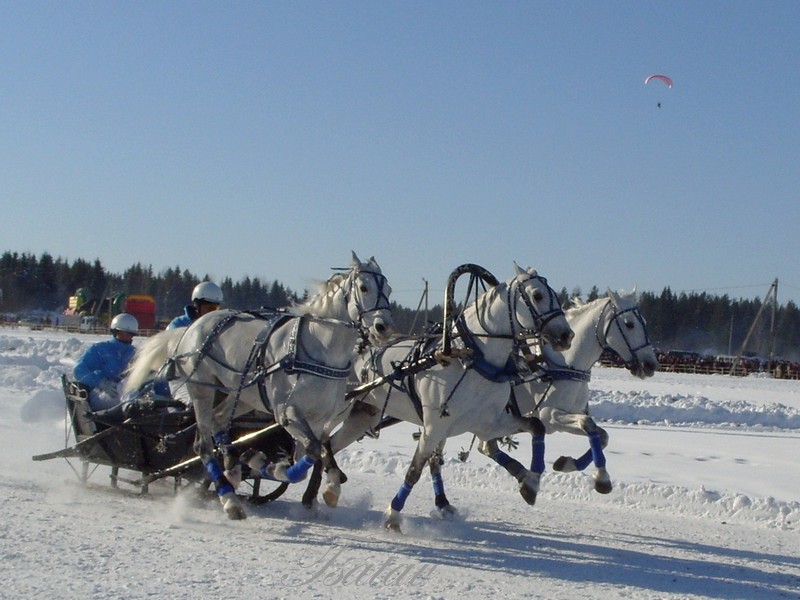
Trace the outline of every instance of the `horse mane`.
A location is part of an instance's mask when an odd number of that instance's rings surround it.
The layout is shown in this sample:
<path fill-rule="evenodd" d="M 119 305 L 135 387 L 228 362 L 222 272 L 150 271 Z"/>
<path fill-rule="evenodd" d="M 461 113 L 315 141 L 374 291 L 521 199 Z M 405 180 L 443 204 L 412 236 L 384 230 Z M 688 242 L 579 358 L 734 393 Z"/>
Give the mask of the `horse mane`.
<path fill-rule="evenodd" d="M 570 298 L 568 302 L 569 305 L 566 310 L 570 315 L 579 316 L 584 313 L 587 312 L 599 302 L 608 300 L 608 296 L 602 296 L 594 300 L 586 302 L 579 298 L 578 297 Z"/>
<path fill-rule="evenodd" d="M 336 294 L 342 287 L 347 278 L 348 273 L 335 273 L 326 281 L 317 281 L 317 292 L 309 299 L 304 302 L 296 303 L 292 303 L 292 310 L 298 314 L 314 315 L 317 316 L 328 315 L 332 312 L 332 308 L 334 304 L 333 300 Z"/>
<path fill-rule="evenodd" d="M 570 315 L 575 317 L 579 316 L 595 307 L 598 303 L 610 300 L 609 299 L 609 295 L 605 294 L 591 301 L 586 302 L 577 297 L 569 299 L 570 305 L 567 310 Z M 620 290 L 617 294 L 621 300 L 627 300 L 629 299 L 635 302 L 635 291 L 627 292 Z"/>

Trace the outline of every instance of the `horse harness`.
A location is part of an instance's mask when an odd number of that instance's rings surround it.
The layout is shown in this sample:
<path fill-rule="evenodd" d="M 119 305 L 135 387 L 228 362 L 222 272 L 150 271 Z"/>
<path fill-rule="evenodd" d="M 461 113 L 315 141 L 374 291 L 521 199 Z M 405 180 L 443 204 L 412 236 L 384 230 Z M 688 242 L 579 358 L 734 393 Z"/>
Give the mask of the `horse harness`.
<path fill-rule="evenodd" d="M 344 367 L 336 367 L 298 358 L 298 349 L 301 345 L 300 334 L 302 324 L 311 320 L 324 321 L 329 320 L 311 316 L 292 314 L 280 309 L 263 309 L 255 311 L 233 311 L 223 319 L 219 321 L 209 333 L 199 349 L 171 357 L 168 361 L 168 379 L 174 379 L 174 371 L 178 360 L 197 354 L 194 369 L 186 377 L 184 381 L 216 389 L 225 393 L 236 392 L 235 407 L 242 392 L 254 385 L 258 386 L 258 391 L 266 412 L 272 416 L 272 411 L 265 386 L 265 380 L 274 373 L 281 370 L 289 374 L 305 373 L 329 379 L 344 379 L 348 377 L 352 366 L 350 362 Z M 264 321 L 264 325 L 254 339 L 247 359 L 241 371 L 209 353 L 211 345 L 225 329 L 245 316 L 249 316 Z M 240 374 L 239 385 L 236 389 L 192 379 L 200 363 L 204 359 L 211 360 L 228 370 Z M 285 355 L 268 366 L 265 361 L 267 347 L 271 334 L 293 321 Z M 336 319 L 336 324 L 345 324 Z"/>

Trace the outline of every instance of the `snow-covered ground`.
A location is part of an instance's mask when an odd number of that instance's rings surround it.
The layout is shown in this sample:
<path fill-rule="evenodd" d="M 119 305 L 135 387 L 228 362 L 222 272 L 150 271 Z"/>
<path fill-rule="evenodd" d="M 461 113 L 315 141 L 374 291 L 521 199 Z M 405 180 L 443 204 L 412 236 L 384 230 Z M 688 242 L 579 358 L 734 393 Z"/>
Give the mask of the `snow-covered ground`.
<path fill-rule="evenodd" d="M 348 478 L 339 507 L 305 511 L 299 501 L 305 484 L 296 485 L 274 503 L 248 507 L 247 521 L 228 521 L 215 500 L 197 506 L 158 482 L 148 498 L 104 491 L 103 474 L 94 474 L 102 489 L 83 489 L 64 460 L 33 462 L 30 456 L 64 447 L 64 411 L 59 379 L 94 336 L 0 329 L 0 433 L 2 441 L 0 492 L 0 597 L 5 598 L 388 598 L 698 598 L 800 598 L 800 383 L 752 377 L 746 379 L 661 373 L 646 381 L 634 380 L 625 370 L 594 368 L 591 410 L 609 431 L 608 466 L 616 487 L 605 497 L 592 491 L 590 473 L 552 473 L 551 462 L 561 454 L 579 455 L 587 448 L 585 439 L 565 434 L 548 436 L 547 469 L 535 507 L 525 505 L 512 478 L 473 449 L 465 463 L 457 459 L 458 450 L 470 448 L 470 435 L 450 440 L 444 470 L 448 496 L 460 513 L 454 521 L 443 521 L 431 515 L 433 504 L 429 477 L 425 474 L 406 504 L 403 535 L 382 530 L 382 513 L 400 483 L 413 451 L 412 426 L 401 425 L 385 430 L 379 440 L 366 440 L 339 455 Z M 519 436 L 518 459 L 529 463 L 530 441 Z"/>

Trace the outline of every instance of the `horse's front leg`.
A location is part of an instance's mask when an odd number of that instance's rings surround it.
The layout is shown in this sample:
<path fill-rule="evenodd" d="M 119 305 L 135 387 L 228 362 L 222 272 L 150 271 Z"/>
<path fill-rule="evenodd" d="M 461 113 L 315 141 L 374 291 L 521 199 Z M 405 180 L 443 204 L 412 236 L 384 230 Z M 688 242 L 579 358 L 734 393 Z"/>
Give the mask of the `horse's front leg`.
<path fill-rule="evenodd" d="M 445 441 L 443 440 L 429 459 L 429 466 L 434 494 L 435 504 L 439 516 L 444 519 L 450 519 L 457 514 L 456 508 L 452 506 L 446 496 L 441 471 Z"/>
<path fill-rule="evenodd" d="M 305 479 L 309 470 L 320 460 L 322 452 L 322 444 L 300 411 L 290 405 L 285 407 L 281 415 L 276 415 L 281 426 L 288 431 L 298 444 L 298 452 L 304 452 L 293 464 L 288 460 L 269 463 L 263 452 L 247 453 L 242 455 L 241 459 L 252 469 L 260 473 L 262 477 L 275 481 L 291 483 L 297 483 Z"/>
<path fill-rule="evenodd" d="M 429 439 L 424 431 L 418 441 L 416 449 L 403 483 L 392 500 L 389 507 L 385 513 L 384 527 L 392 531 L 401 532 L 401 512 L 409 495 L 420 477 L 423 469 L 428 462 L 439 443 Z"/>
<path fill-rule="evenodd" d="M 323 499 L 328 506 L 333 507 L 337 506 L 340 493 L 340 485 L 346 482 L 347 478 L 336 462 L 330 441 L 323 444 L 323 448 L 321 460 L 314 464 L 307 486 L 302 498 L 302 505 L 309 510 L 313 507 L 321 485 L 323 471 L 327 476 L 326 489 L 323 493 Z"/>
<path fill-rule="evenodd" d="M 522 429 L 531 433 L 533 440 L 533 457 L 531 469 L 527 469 L 518 461 L 506 453 L 500 450 L 497 439 L 482 441 L 478 447 L 479 451 L 493 460 L 511 474 L 519 483 L 520 494 L 529 505 L 534 505 L 538 493 L 541 476 L 544 471 L 544 442 L 545 428 L 539 419 L 535 417 L 526 418 Z"/>
<path fill-rule="evenodd" d="M 233 520 L 246 519 L 246 514 L 242 505 L 235 493 L 235 488 L 225 475 L 215 456 L 213 437 L 209 435 L 198 427 L 194 447 L 196 454 L 200 457 L 208 475 L 214 486 L 223 508 L 228 517 Z M 221 434 L 215 437 L 221 437 Z"/>
<path fill-rule="evenodd" d="M 338 466 L 334 458 L 337 453 L 363 437 L 368 432 L 377 427 L 381 418 L 381 411 L 374 406 L 361 402 L 357 402 L 339 428 L 330 439 L 331 461 L 326 470 L 326 486 L 323 492 L 323 499 L 327 505 L 333 507 L 337 506 L 341 493 L 341 484 L 347 482 L 347 477 Z"/>
<path fill-rule="evenodd" d="M 562 472 L 583 471 L 593 462 L 596 470 L 593 478 L 595 490 L 599 493 L 606 494 L 612 492 L 613 484 L 606 468 L 606 460 L 603 450 L 608 445 L 609 437 L 607 432 L 596 424 L 594 420 L 586 414 L 575 414 L 552 410 L 547 414 L 548 422 L 557 431 L 564 431 L 588 437 L 590 449 L 577 459 L 571 457 L 563 456 L 556 460 L 553 466 L 553 470 Z"/>

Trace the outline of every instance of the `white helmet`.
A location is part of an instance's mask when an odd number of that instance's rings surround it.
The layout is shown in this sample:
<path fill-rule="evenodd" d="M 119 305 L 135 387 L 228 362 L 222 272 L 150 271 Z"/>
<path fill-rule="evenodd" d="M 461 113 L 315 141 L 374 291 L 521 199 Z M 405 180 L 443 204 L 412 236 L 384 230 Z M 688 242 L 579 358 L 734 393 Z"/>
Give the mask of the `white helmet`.
<path fill-rule="evenodd" d="M 112 319 L 110 326 L 110 330 L 113 332 L 118 331 L 122 331 L 130 333 L 134 335 L 138 335 L 138 321 L 133 315 L 126 313 L 120 313 Z"/>
<path fill-rule="evenodd" d="M 219 286 L 212 282 L 207 281 L 199 284 L 195 287 L 192 293 L 191 300 L 194 302 L 202 301 L 214 304 L 221 304 L 223 300 L 223 292 Z"/>

